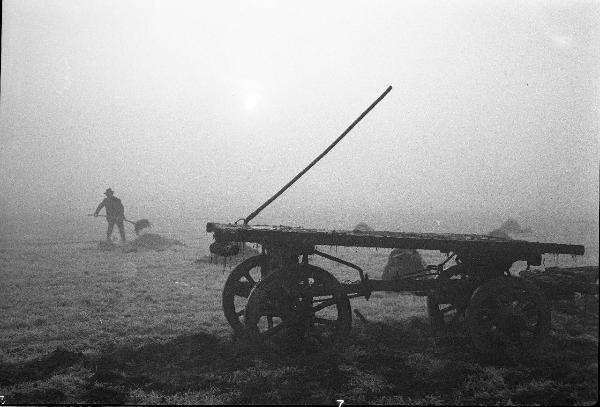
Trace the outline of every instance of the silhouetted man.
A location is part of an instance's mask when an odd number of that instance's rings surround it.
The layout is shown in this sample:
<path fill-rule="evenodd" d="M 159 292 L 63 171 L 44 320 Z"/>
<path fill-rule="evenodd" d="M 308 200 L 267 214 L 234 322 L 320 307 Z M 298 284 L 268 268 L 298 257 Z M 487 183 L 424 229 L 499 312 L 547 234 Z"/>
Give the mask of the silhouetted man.
<path fill-rule="evenodd" d="M 114 193 L 110 187 L 105 192 L 106 197 L 98 206 L 94 214 L 95 218 L 104 206 L 106 211 L 106 219 L 108 223 L 107 236 L 107 241 L 110 242 L 112 233 L 115 223 L 117 224 L 122 242 L 126 242 L 123 220 L 124 222 L 124 207 L 122 204 L 120 199 L 114 196 Z"/>

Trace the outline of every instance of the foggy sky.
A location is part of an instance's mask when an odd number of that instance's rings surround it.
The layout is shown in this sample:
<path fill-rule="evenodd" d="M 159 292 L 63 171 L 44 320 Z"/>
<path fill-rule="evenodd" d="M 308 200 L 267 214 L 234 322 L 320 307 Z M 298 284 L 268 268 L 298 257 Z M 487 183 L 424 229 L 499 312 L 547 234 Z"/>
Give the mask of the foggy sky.
<path fill-rule="evenodd" d="M 561 232 L 562 225 L 587 225 L 583 235 L 598 240 L 598 178 L 600 7 L 598 2 L 553 1 L 413 2 L 383 1 L 151 1 L 3 0 L 0 144 L 0 217 L 3 235 L 26 227 L 42 234 L 62 223 L 98 230 L 98 223 L 84 216 L 94 210 L 108 186 L 123 200 L 128 218 L 170 219 L 170 224 L 191 225 L 202 231 L 206 221 L 231 222 L 248 215 L 315 158 L 390 84 L 395 89 L 330 153 L 253 222 L 330 228 L 351 227 L 361 221 L 397 230 L 485 232 L 509 217 Z"/>

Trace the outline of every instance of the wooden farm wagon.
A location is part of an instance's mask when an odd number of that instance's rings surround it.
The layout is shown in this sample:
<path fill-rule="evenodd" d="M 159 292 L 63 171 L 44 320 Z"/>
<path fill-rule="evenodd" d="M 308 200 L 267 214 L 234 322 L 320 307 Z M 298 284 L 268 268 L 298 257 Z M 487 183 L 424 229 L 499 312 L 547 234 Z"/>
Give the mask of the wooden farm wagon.
<path fill-rule="evenodd" d="M 225 284 L 222 299 L 225 316 L 236 333 L 257 340 L 270 340 L 286 334 L 317 338 L 322 341 L 336 341 L 344 338 L 350 330 L 352 316 L 349 298 L 368 297 L 375 291 L 409 292 L 426 297 L 430 319 L 435 329 L 442 329 L 451 315 L 465 315 L 467 328 L 474 345 L 481 352 L 495 352 L 512 346 L 524 351 L 536 350 L 547 336 L 550 326 L 550 311 L 546 299 L 537 287 L 524 279 L 510 275 L 509 270 L 515 261 L 526 261 L 528 265 L 540 265 L 543 253 L 584 255 L 584 246 L 533 242 L 470 234 L 424 234 L 376 231 L 368 232 L 321 230 L 276 226 L 249 225 L 250 221 L 321 159 L 378 103 L 392 90 L 391 85 L 322 153 L 280 190 L 239 224 L 208 223 L 206 229 L 215 239 L 210 252 L 223 256 L 231 255 L 239 242 L 258 243 L 262 248 L 262 253 L 245 260 L 232 270 Z M 436 250 L 447 255 L 445 261 L 398 280 L 370 280 L 366 273 L 356 265 L 318 250 L 318 246 L 339 246 Z M 310 263 L 310 256 L 320 256 L 357 270 L 358 280 L 351 282 L 340 282 L 329 272 Z"/>
<path fill-rule="evenodd" d="M 347 335 L 351 327 L 352 316 L 349 298 L 368 297 L 375 291 L 407 292 L 426 297 L 429 315 L 434 329 L 443 329 L 449 317 L 464 313 L 468 332 L 476 349 L 483 352 L 496 352 L 511 347 L 517 347 L 523 352 L 535 350 L 544 340 L 550 328 L 550 308 L 541 291 L 533 284 L 517 276 L 511 276 L 509 270 L 515 261 L 526 261 L 528 265 L 540 265 L 542 256 L 547 253 L 578 255 L 584 254 L 584 246 L 549 243 L 541 243 L 470 234 L 434 234 L 373 231 L 369 232 L 319 230 L 279 226 L 246 225 L 207 223 L 206 231 L 213 233 L 218 248 L 242 242 L 261 244 L 262 253 L 245 260 L 232 270 L 225 284 L 222 299 L 225 316 L 236 333 L 263 340 L 289 334 L 315 337 L 322 341 L 338 341 Z M 318 246 L 340 246 L 436 250 L 447 255 L 444 261 L 398 280 L 372 280 L 359 266 L 318 250 Z M 310 256 L 320 256 L 357 270 L 358 280 L 351 282 L 340 282 L 329 272 L 310 263 Z"/>

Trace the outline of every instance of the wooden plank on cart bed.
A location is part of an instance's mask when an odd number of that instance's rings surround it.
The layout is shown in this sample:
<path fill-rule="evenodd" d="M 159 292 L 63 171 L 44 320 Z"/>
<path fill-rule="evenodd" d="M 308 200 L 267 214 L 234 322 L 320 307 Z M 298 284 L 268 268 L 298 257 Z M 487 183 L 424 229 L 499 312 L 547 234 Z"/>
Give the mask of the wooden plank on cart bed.
<path fill-rule="evenodd" d="M 303 246 L 312 245 L 391 248 L 398 248 L 432 250 L 438 250 L 445 253 L 459 251 L 479 251 L 484 252 L 491 251 L 546 254 L 544 253 L 584 255 L 584 247 L 580 245 L 534 242 L 506 239 L 484 235 L 468 234 L 453 234 L 415 233 L 382 231 L 360 232 L 341 230 L 308 229 L 299 227 L 264 225 L 239 225 L 208 222 L 206 228 L 207 232 L 212 233 L 216 241 L 231 241 L 250 242 L 262 244 L 273 242 Z"/>

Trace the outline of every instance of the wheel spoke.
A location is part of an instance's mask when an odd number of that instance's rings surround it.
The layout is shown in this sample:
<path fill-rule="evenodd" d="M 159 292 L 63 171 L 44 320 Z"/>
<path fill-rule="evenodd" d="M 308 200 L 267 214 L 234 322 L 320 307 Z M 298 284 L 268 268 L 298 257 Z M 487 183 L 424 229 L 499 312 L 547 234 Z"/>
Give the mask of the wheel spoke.
<path fill-rule="evenodd" d="M 266 338 L 270 337 L 286 328 L 288 324 L 287 323 L 286 321 L 282 321 L 281 323 L 277 325 L 267 329 L 267 330 L 261 333 L 261 336 L 265 337 Z"/>
<path fill-rule="evenodd" d="M 254 280 L 250 274 L 250 273 L 249 269 L 244 275 L 248 281 L 252 284 L 252 286 L 256 284 L 255 280 Z"/>
<path fill-rule="evenodd" d="M 331 299 L 324 300 L 319 304 L 313 307 L 312 308 L 313 313 L 315 313 L 323 309 L 332 305 L 336 304 L 336 302 L 335 298 L 329 298 Z"/>
<path fill-rule="evenodd" d="M 456 306 L 454 305 L 450 305 L 444 308 L 440 309 L 440 312 L 445 313 L 455 310 L 456 310 Z"/>
<path fill-rule="evenodd" d="M 326 301 L 330 301 L 331 299 L 331 297 L 323 298 L 315 298 L 313 297 L 312 299 L 313 303 L 318 303 Z"/>

